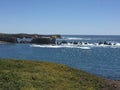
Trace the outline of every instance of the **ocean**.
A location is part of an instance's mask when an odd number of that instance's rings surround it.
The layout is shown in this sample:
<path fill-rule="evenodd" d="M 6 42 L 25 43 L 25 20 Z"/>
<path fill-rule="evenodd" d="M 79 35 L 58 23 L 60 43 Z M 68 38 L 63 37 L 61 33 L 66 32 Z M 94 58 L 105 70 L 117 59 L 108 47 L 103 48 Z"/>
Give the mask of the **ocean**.
<path fill-rule="evenodd" d="M 63 39 L 57 39 L 58 42 L 65 41 L 69 42 L 67 44 L 57 45 L 44 45 L 26 44 L 0 44 L 0 58 L 8 58 L 17 59 L 34 60 L 50 62 L 53 62 L 61 64 L 64 64 L 74 68 L 80 69 L 93 74 L 104 77 L 110 79 L 116 80 L 120 80 L 120 36 L 113 36 L 115 35 L 110 36 L 90 35 L 62 35 Z M 110 45 L 103 45 L 105 44 L 98 45 L 99 42 L 104 42 L 106 41 L 110 43 Z M 80 44 L 71 44 L 71 42 L 79 42 Z M 81 44 L 82 42 L 84 44 Z M 86 43 L 88 44 L 85 44 Z"/>

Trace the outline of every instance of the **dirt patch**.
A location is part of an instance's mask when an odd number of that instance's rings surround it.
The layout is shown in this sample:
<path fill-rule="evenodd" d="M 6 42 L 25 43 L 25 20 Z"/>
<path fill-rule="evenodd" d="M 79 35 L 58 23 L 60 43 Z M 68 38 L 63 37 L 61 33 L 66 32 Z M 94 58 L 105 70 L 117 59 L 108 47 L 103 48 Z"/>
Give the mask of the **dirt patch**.
<path fill-rule="evenodd" d="M 107 85 L 108 86 L 101 90 L 120 90 L 120 80 L 106 80 Z"/>

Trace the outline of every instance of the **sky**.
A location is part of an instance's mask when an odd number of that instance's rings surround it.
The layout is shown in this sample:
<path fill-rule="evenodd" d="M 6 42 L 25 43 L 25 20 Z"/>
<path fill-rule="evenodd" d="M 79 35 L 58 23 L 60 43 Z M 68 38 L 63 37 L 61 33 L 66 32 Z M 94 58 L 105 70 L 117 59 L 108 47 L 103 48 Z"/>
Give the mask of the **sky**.
<path fill-rule="evenodd" d="M 74 35 L 72 34 L 81 35 L 120 35 L 120 0 L 0 0 L 0 33 L 17 33 L 44 34 L 67 34 Z"/>

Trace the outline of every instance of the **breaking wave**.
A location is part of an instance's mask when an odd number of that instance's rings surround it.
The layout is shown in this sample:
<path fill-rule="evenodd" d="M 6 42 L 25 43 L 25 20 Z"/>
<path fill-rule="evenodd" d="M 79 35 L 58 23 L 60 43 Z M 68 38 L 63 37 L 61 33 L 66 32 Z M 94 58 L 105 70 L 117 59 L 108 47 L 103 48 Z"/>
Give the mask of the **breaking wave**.
<path fill-rule="evenodd" d="M 89 38 L 83 38 L 71 37 L 64 37 L 61 39 L 66 40 L 92 40 Z"/>
<path fill-rule="evenodd" d="M 85 49 L 98 48 L 120 48 L 120 43 L 113 44 L 113 43 L 110 45 L 100 44 L 100 45 L 97 43 L 90 43 L 84 44 L 86 43 L 78 44 L 74 44 L 66 43 L 68 44 L 64 44 L 58 45 L 57 44 L 51 45 L 53 44 L 49 45 L 40 45 L 34 44 L 30 45 L 30 47 L 34 47 L 47 48 L 76 48 Z"/>
<path fill-rule="evenodd" d="M 84 46 L 79 46 L 81 47 L 74 45 L 66 45 L 68 44 L 64 45 L 39 45 L 33 44 L 31 45 L 30 46 L 30 47 L 34 47 L 47 48 L 74 48 L 87 49 L 92 49 L 90 47 Z"/>

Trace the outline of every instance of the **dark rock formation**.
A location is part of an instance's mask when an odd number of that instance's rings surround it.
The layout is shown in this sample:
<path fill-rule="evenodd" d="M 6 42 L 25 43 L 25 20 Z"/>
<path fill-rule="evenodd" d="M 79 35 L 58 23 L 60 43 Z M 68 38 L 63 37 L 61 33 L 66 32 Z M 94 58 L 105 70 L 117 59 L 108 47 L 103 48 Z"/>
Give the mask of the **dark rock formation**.
<path fill-rule="evenodd" d="M 104 43 L 102 42 L 97 43 L 100 45 Z"/>
<path fill-rule="evenodd" d="M 104 45 L 108 45 L 109 44 L 105 41 L 104 40 Z"/>
<path fill-rule="evenodd" d="M 55 42 L 57 38 L 61 38 L 61 36 L 59 35 L 46 35 L 32 34 L 8 34 L 0 33 L 0 41 L 8 42 L 13 43 L 29 43 L 42 44 L 55 44 Z M 28 37 L 29 39 L 33 39 L 29 41 L 27 41 Z M 17 40 L 20 39 L 24 39 L 20 41 Z"/>
<path fill-rule="evenodd" d="M 39 44 L 55 44 L 56 39 L 48 37 L 42 37 L 40 38 L 36 38 L 32 39 L 30 43 Z"/>
<path fill-rule="evenodd" d="M 67 44 L 67 41 L 64 40 L 60 43 L 63 44 Z"/>
<path fill-rule="evenodd" d="M 89 43 L 85 42 L 84 44 L 87 45 Z"/>
<path fill-rule="evenodd" d="M 79 43 L 74 41 L 73 44 L 77 44 Z"/>
<path fill-rule="evenodd" d="M 13 43 L 17 43 L 17 38 L 11 37 L 0 37 L 0 41 L 8 42 Z"/>

